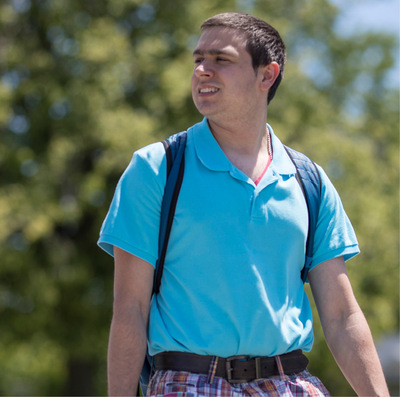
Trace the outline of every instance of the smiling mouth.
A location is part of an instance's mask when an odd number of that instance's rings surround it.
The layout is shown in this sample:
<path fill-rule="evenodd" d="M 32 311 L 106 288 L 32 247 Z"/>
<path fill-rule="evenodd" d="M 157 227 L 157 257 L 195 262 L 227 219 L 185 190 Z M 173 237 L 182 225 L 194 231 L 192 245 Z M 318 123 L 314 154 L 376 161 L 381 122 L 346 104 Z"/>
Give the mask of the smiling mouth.
<path fill-rule="evenodd" d="M 214 93 L 219 91 L 219 89 L 217 88 L 201 88 L 203 89 L 199 89 L 199 93 Z"/>

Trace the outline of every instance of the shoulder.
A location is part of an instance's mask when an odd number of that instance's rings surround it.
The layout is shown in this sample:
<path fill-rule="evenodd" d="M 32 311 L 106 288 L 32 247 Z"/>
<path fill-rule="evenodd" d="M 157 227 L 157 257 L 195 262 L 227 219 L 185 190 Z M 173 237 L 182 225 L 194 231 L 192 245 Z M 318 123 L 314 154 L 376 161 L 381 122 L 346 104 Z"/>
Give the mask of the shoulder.
<path fill-rule="evenodd" d="M 156 172 L 160 169 L 165 158 L 165 150 L 161 142 L 155 142 L 139 149 L 134 152 L 132 158 L 130 166 L 143 167 L 148 167 Z"/>
<path fill-rule="evenodd" d="M 186 130 L 178 133 L 171 135 L 163 141 L 152 143 L 139 149 L 134 152 L 131 160 L 123 175 L 122 179 L 133 179 L 140 180 L 146 185 L 154 180 L 162 188 L 165 184 L 166 180 L 167 158 L 167 146 L 164 142 L 168 142 L 168 146 L 176 150 L 181 143 L 186 144 Z"/>
<path fill-rule="evenodd" d="M 306 180 L 311 182 L 317 189 L 319 191 L 320 199 L 323 199 L 325 195 L 336 195 L 337 192 L 333 184 L 321 165 L 317 164 L 309 157 L 305 154 L 289 147 L 284 145 L 286 151 L 291 160 L 295 164 L 297 171 L 298 171 L 303 182 Z"/>
<path fill-rule="evenodd" d="M 118 196 L 123 195 L 130 196 L 137 195 L 138 190 L 142 191 L 142 196 L 145 190 L 151 192 L 153 194 L 162 195 L 166 179 L 166 166 L 165 151 L 161 142 L 156 142 L 141 148 L 134 152 L 130 161 L 120 178 L 116 190 Z"/>

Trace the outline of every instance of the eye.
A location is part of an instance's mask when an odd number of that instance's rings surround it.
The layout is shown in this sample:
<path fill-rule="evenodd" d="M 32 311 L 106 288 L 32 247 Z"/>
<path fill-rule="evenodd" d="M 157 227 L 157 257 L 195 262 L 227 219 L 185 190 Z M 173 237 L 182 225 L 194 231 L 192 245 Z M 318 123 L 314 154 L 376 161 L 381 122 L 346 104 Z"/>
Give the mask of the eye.
<path fill-rule="evenodd" d="M 217 57 L 216 60 L 216 61 L 220 63 L 229 62 L 229 60 L 225 58 L 221 57 Z"/>
<path fill-rule="evenodd" d="M 194 64 L 196 65 L 200 64 L 203 60 L 203 58 L 194 58 Z"/>

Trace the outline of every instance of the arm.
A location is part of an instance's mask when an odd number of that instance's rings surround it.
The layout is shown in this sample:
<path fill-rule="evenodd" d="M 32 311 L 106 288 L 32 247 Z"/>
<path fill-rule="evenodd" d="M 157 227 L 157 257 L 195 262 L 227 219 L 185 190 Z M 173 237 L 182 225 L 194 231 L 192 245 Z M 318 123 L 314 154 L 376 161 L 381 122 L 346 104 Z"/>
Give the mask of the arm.
<path fill-rule="evenodd" d="M 148 318 L 153 282 L 154 269 L 149 263 L 114 246 L 115 267 L 113 316 L 110 333 L 108 352 L 108 395 L 113 396 L 132 396 L 136 395 L 138 383 L 146 352 Z"/>
<path fill-rule="evenodd" d="M 367 322 L 354 296 L 346 270 L 344 261 L 341 257 L 324 262 L 313 269 L 309 273 L 310 284 L 327 343 L 340 369 L 352 387 L 359 396 L 389 396 L 389 394 L 381 366 Z"/>

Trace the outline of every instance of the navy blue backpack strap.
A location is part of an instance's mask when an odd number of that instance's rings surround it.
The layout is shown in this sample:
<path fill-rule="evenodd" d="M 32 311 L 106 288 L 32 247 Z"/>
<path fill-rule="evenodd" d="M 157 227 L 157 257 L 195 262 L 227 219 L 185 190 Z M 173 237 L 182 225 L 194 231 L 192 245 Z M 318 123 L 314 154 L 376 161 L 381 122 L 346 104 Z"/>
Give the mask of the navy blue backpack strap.
<path fill-rule="evenodd" d="M 301 273 L 301 277 L 304 284 L 307 280 L 308 272 L 311 266 L 314 247 L 314 239 L 318 218 L 321 196 L 321 179 L 316 164 L 305 155 L 297 151 L 286 146 L 284 146 L 289 156 L 296 168 L 296 178 L 302 190 L 307 204 L 309 221 L 306 249 L 305 265 Z"/>
<path fill-rule="evenodd" d="M 167 173 L 167 178 L 161 206 L 159 236 L 158 259 L 156 264 L 153 287 L 153 293 L 157 294 L 160 289 L 161 281 L 166 253 L 177 201 L 182 183 L 184 171 L 184 155 L 187 137 L 187 133 L 183 132 L 172 136 L 162 142 L 166 151 Z M 147 350 L 145 361 L 141 373 L 138 388 L 137 395 L 146 396 L 147 388 L 152 372 L 152 358 Z"/>
<path fill-rule="evenodd" d="M 184 156 L 187 137 L 187 133 L 183 132 L 172 136 L 162 142 L 166 151 L 167 167 L 167 178 L 161 208 L 158 253 L 158 259 L 156 265 L 153 292 L 158 294 L 160 287 L 164 264 L 168 243 L 176 206 L 183 178 L 184 170 Z"/>

